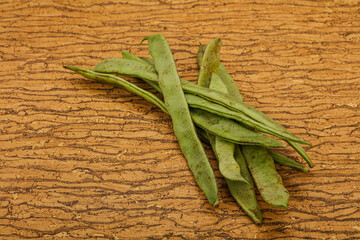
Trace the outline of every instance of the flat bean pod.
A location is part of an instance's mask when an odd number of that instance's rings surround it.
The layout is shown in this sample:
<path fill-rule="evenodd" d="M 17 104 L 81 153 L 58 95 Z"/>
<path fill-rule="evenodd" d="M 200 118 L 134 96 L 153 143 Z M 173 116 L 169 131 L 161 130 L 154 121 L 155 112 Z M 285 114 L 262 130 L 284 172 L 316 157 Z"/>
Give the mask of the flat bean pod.
<path fill-rule="evenodd" d="M 226 179 L 227 184 L 232 195 L 245 212 L 257 223 L 262 223 L 262 216 L 260 208 L 258 205 L 255 194 L 254 184 L 253 180 L 249 171 L 244 157 L 240 150 L 239 145 L 235 145 L 235 152 L 234 156 L 241 169 L 241 175 L 244 177 L 248 184 L 241 182 L 237 181 L 233 181 Z"/>
<path fill-rule="evenodd" d="M 274 161 L 282 165 L 294 168 L 295 169 L 299 170 L 303 172 L 307 172 L 310 170 L 306 167 L 305 167 L 291 159 L 281 154 L 276 152 L 269 149 L 267 151 L 269 152 Z"/>
<path fill-rule="evenodd" d="M 289 140 L 289 139 L 293 140 L 295 138 L 291 135 L 285 135 L 256 121 L 241 113 L 227 108 L 222 105 L 213 102 L 201 97 L 191 94 L 185 94 L 186 99 L 188 103 L 191 108 L 196 108 L 204 110 L 214 114 L 219 115 L 226 118 L 233 119 L 259 131 L 273 135 L 282 139 Z"/>
<path fill-rule="evenodd" d="M 240 167 L 241 175 L 246 181 L 246 182 L 239 181 L 235 181 L 225 178 L 226 182 L 231 194 L 236 201 L 252 220 L 257 223 L 262 223 L 262 215 L 256 199 L 255 191 L 254 187 L 254 183 L 244 158 L 240 150 L 238 145 L 236 145 L 234 155 L 235 159 Z M 213 148 L 215 148 L 214 144 L 214 137 L 212 140 L 208 139 L 210 142 Z"/>
<path fill-rule="evenodd" d="M 214 114 L 208 112 L 200 109 L 191 108 L 191 114 L 192 118 L 196 125 L 211 133 L 220 137 L 223 139 L 233 143 L 241 144 L 258 145 L 268 147 L 272 147 L 276 148 L 280 147 L 284 147 L 286 146 L 279 141 L 266 135 L 256 132 L 245 127 L 241 125 L 237 122 L 227 118 Z"/>
<path fill-rule="evenodd" d="M 314 167 L 314 165 L 310 158 L 307 154 L 303 148 L 299 143 L 287 140 L 286 142 L 294 149 L 298 152 L 301 157 L 308 163 L 309 167 Z"/>
<path fill-rule="evenodd" d="M 119 77 L 115 76 L 111 74 L 107 74 L 95 72 L 91 70 L 88 70 L 80 68 L 68 66 L 64 66 L 64 68 L 71 70 L 78 73 L 87 78 L 92 79 L 98 82 L 103 83 L 109 84 L 114 86 L 119 87 L 137 95 L 154 104 L 159 107 L 162 111 L 168 114 L 168 112 L 165 105 L 163 101 L 153 94 L 147 91 L 142 89 L 135 85 Z"/>
<path fill-rule="evenodd" d="M 133 77 L 136 77 L 142 79 L 146 79 L 154 82 L 158 82 L 158 75 L 156 72 L 154 67 L 147 63 L 132 59 L 111 58 L 100 61 L 100 63 L 96 65 L 93 71 L 97 72 L 122 75 Z"/>
<path fill-rule="evenodd" d="M 235 181 L 240 181 L 247 182 L 241 175 L 240 167 L 234 158 L 235 144 L 230 142 L 215 135 L 210 134 L 208 133 L 209 138 L 214 142 L 212 146 L 215 154 L 217 157 L 219 165 L 219 169 L 224 178 L 229 179 Z M 217 89 L 222 92 L 227 92 L 226 86 L 222 82 L 220 78 L 216 73 L 212 73 L 209 88 L 212 89 Z M 249 130 L 241 126 L 242 128 L 243 131 L 240 131 L 240 134 L 251 130 Z M 214 54 L 209 54 L 204 56 L 205 60 Z M 211 60 L 207 60 L 208 64 L 216 65 L 213 63 L 211 63 Z M 214 49 L 211 51 L 219 51 L 219 49 Z M 194 109 L 196 113 L 196 111 L 203 111 L 198 109 Z M 214 59 L 214 61 L 219 61 L 219 59 Z M 210 121 L 214 120 L 212 117 Z M 221 121 L 223 123 L 227 122 Z M 225 132 L 224 130 L 220 132 Z M 238 123 L 237 126 L 240 126 Z"/>
<path fill-rule="evenodd" d="M 221 39 L 219 38 L 215 38 L 208 44 L 204 52 L 204 55 L 202 63 L 200 66 L 200 69 L 198 79 L 198 85 L 203 86 L 201 87 L 209 88 L 212 73 L 217 73 L 218 71 L 219 66 L 220 62 L 220 57 Z"/>
<path fill-rule="evenodd" d="M 257 146 L 251 146 L 247 145 L 242 147 L 242 152 L 246 160 L 247 164 L 255 182 L 258 189 L 264 201 L 273 206 L 277 207 L 286 208 L 289 200 L 289 194 L 283 185 L 281 176 L 277 172 L 272 158 L 265 148 Z"/>
<path fill-rule="evenodd" d="M 149 51 L 154 60 L 156 70 L 158 73 L 158 81 L 164 97 L 166 107 L 171 117 L 173 124 L 174 132 L 179 142 L 179 144 L 185 157 L 188 161 L 189 166 L 194 175 L 196 181 L 200 187 L 204 191 L 211 205 L 218 205 L 218 190 L 214 174 L 200 141 L 196 133 L 194 124 L 191 119 L 190 113 L 181 85 L 180 81 L 172 55 L 170 48 L 165 38 L 161 34 L 156 34 L 143 39 L 148 41 Z"/>
<path fill-rule="evenodd" d="M 240 100 L 244 99 L 242 97 L 242 96 L 239 91 L 232 78 L 227 71 L 224 65 L 220 62 L 217 73 L 227 88 L 227 90 L 228 94 L 235 97 Z M 202 63 L 202 62 L 205 50 L 207 46 L 205 45 L 201 45 L 199 48 L 199 50 L 197 56 L 199 67 Z"/>

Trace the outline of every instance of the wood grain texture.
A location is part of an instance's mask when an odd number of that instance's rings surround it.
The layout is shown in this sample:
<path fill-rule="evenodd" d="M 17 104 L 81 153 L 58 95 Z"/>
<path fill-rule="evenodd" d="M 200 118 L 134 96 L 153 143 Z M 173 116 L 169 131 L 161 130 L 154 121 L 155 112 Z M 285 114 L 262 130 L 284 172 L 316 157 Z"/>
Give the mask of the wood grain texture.
<path fill-rule="evenodd" d="M 360 2 L 355 0 L 331 1 L 219 1 L 171 0 L 147 1 L 19 1 L 5 0 L 0 3 L 0 233 L 2 239 L 232 239 L 360 239 L 359 177 L 360 161 Z M 277 166 L 291 197 L 288 210 L 274 209 L 259 199 L 265 222 L 260 227 L 252 223 L 231 197 L 218 171 L 214 155 L 206 148 L 217 175 L 221 201 L 217 209 L 208 204 L 204 195 L 197 187 L 173 133 L 170 118 L 157 108 L 138 97 L 119 89 L 89 81 L 62 68 L 63 64 L 92 69 L 101 59 L 120 56 L 120 50 L 130 50 L 135 54 L 148 56 L 146 44 L 140 44 L 141 38 L 154 33 L 162 33 L 169 41 L 181 77 L 192 81 L 197 79 L 196 54 L 199 44 L 205 44 L 215 37 L 221 37 L 223 41 L 221 59 L 236 82 L 246 102 L 271 116 L 297 135 L 314 145 L 306 149 L 316 165 L 309 173 L 302 173 L 283 167 Z M 288 148 L 281 151 L 302 162 L 294 152 Z M 148 87 L 136 80 L 143 87 Z"/>

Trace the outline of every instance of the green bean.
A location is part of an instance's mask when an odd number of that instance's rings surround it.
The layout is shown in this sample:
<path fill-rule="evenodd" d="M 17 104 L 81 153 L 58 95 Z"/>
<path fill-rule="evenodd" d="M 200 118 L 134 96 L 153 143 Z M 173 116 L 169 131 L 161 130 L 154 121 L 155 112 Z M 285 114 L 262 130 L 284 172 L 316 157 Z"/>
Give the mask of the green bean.
<path fill-rule="evenodd" d="M 217 73 L 218 71 L 219 66 L 220 62 L 220 56 L 221 40 L 220 38 L 216 38 L 210 42 L 207 46 L 204 52 L 204 55 L 202 63 L 200 66 L 200 68 L 198 80 L 198 85 L 204 87 L 208 88 L 210 84 L 212 73 Z"/>
<path fill-rule="evenodd" d="M 254 186 L 254 183 L 243 156 L 240 150 L 238 145 L 235 145 L 235 150 L 234 155 L 235 159 L 240 167 L 241 175 L 247 182 L 237 181 L 233 181 L 229 179 L 225 178 L 227 184 L 231 194 L 236 201 L 252 220 L 257 223 L 262 223 L 262 216 L 261 211 L 257 203 Z M 213 148 L 215 148 L 215 144 L 214 137 L 210 138 L 212 139 L 208 139 Z"/>
<path fill-rule="evenodd" d="M 242 101 L 243 98 L 238 89 L 232 78 L 228 73 L 224 65 L 220 62 L 217 74 L 218 74 L 221 79 L 227 88 L 228 94 L 233 96 Z M 197 56 L 199 67 L 202 63 L 202 61 L 206 47 L 206 45 L 201 45 L 199 48 L 199 50 Z"/>
<path fill-rule="evenodd" d="M 237 182 L 226 179 L 227 184 L 232 195 L 238 203 L 249 216 L 257 223 L 262 223 L 262 216 L 261 211 L 258 205 L 255 194 L 254 184 L 253 180 L 249 171 L 244 157 L 240 150 L 239 145 L 235 145 L 235 152 L 234 156 L 239 165 L 241 170 L 241 174 L 245 179 L 249 183 L 245 185 L 243 182 Z"/>
<path fill-rule="evenodd" d="M 279 124 L 263 113 L 252 107 L 246 104 L 227 94 L 212 90 L 208 90 L 202 87 L 186 81 L 182 81 L 182 86 L 184 90 L 188 93 L 194 94 L 213 102 L 223 106 L 231 110 L 234 112 L 238 112 L 239 120 L 243 123 L 260 131 L 263 131 L 264 129 L 268 129 L 267 133 L 269 133 L 275 136 L 279 136 L 284 139 L 295 141 L 304 144 L 311 145 L 305 141 L 294 136 L 290 133 L 283 127 Z M 252 124 L 252 126 L 248 123 L 251 122 L 257 122 L 257 124 Z M 261 129 L 259 128 L 261 125 Z"/>
<path fill-rule="evenodd" d="M 139 62 L 138 60 L 134 60 L 117 58 L 110 58 L 101 61 L 93 70 L 93 71 L 97 72 L 122 75 L 144 79 L 156 82 L 158 81 L 158 76 L 154 68 L 150 65 L 144 62 Z"/>
<path fill-rule="evenodd" d="M 206 49 L 207 46 L 205 45 L 200 45 L 198 51 L 197 56 L 197 60 L 199 69 L 200 71 L 203 60 L 204 53 Z"/>
<path fill-rule="evenodd" d="M 233 143 L 241 144 L 256 145 L 278 148 L 279 147 L 286 147 L 281 142 L 275 139 L 263 134 L 254 131 L 249 129 L 230 119 L 214 114 L 208 112 L 200 109 L 191 108 L 191 116 L 195 124 L 200 127 L 209 132 L 222 138 L 223 139 Z"/>
<path fill-rule="evenodd" d="M 314 165 L 310 158 L 305 151 L 301 145 L 295 142 L 291 141 L 286 141 L 291 147 L 297 151 L 302 158 L 308 163 L 309 167 L 314 167 Z"/>
<path fill-rule="evenodd" d="M 254 128 L 261 132 L 268 133 L 274 136 L 278 137 L 282 139 L 294 139 L 294 137 L 290 135 L 284 135 L 252 119 L 241 113 L 234 111 L 216 103 L 207 100 L 198 96 L 190 94 L 185 94 L 186 99 L 188 103 L 191 108 L 198 108 L 223 117 L 233 119 L 242 123 L 252 128 Z"/>
<path fill-rule="evenodd" d="M 235 144 L 230 143 L 225 140 L 223 140 L 220 138 L 215 136 L 215 153 L 217 157 L 219 164 L 219 170 L 223 177 L 234 181 L 241 181 L 246 182 L 246 181 L 241 175 L 240 167 L 234 158 L 234 156 Z"/>
<path fill-rule="evenodd" d="M 264 201 L 273 206 L 277 207 L 286 208 L 289 200 L 289 195 L 287 191 L 283 185 L 281 177 L 277 172 L 275 168 L 274 162 L 271 156 L 266 149 L 258 146 L 250 146 L 242 146 L 242 151 L 246 160 L 247 164 L 256 184 L 257 187 Z"/>
<path fill-rule="evenodd" d="M 217 73 L 213 72 L 211 76 L 211 78 L 210 82 L 209 89 L 215 90 L 215 89 L 220 92 L 224 93 L 228 93 L 227 88 L 222 81 L 222 80 Z"/>
<path fill-rule="evenodd" d="M 294 168 L 295 169 L 299 170 L 303 172 L 308 172 L 309 170 L 309 169 L 305 167 L 291 159 L 281 154 L 271 150 L 267 149 L 267 150 L 273 158 L 274 162 L 276 162 L 282 165 Z"/>
<path fill-rule="evenodd" d="M 215 138 L 219 141 L 226 140 L 233 143 L 254 145 L 261 145 L 269 147 L 285 147 L 282 143 L 272 138 L 262 134 L 253 131 L 244 127 L 230 119 L 222 117 L 218 115 L 212 114 L 206 111 L 198 109 L 192 109 L 191 113 L 193 121 L 200 127 L 204 128 L 209 132 L 218 136 L 222 138 L 223 140 Z M 215 73 L 213 73 L 211 78 L 210 87 L 212 89 L 217 89 L 221 92 L 227 93 L 227 87 L 223 83 L 219 76 Z"/>
<path fill-rule="evenodd" d="M 245 112 L 251 112 L 251 115 L 259 115 L 262 119 L 264 115 L 268 118 L 265 114 L 227 94 L 212 90 L 207 89 L 185 80 L 180 79 L 184 92 L 196 95 L 209 101 L 202 102 L 204 103 L 212 102 L 211 104 L 219 105 L 216 110 L 224 110 L 225 114 L 222 112 L 212 112 L 222 116 L 232 118 L 244 124 L 256 129 L 259 131 L 271 134 L 285 140 L 289 140 L 304 144 L 309 144 L 303 140 L 294 136 L 281 126 L 276 128 L 268 126 L 270 124 L 265 124 L 257 119 L 254 119 L 245 113 Z M 147 79 L 151 81 L 157 81 L 156 72 L 151 70 L 150 71 L 151 65 L 137 62 L 133 61 L 127 65 L 123 66 L 122 61 L 118 60 L 114 61 L 112 59 L 108 61 L 104 60 L 97 65 L 94 69 L 94 71 L 109 73 L 113 73 L 122 75 L 138 77 L 142 79 Z M 199 108 L 203 108 L 207 106 L 196 105 Z M 241 113 L 240 109 L 245 109 L 245 111 Z M 132 60 L 120 59 L 126 61 L 130 61 Z M 127 66 L 133 64 L 132 68 Z M 191 97 L 193 101 L 195 97 Z"/>
<path fill-rule="evenodd" d="M 123 59 L 131 60 L 136 61 L 142 64 L 147 61 L 146 60 L 136 56 L 136 55 L 131 54 L 131 53 L 124 50 L 122 52 Z M 154 88 L 157 92 L 162 93 L 160 88 L 157 82 L 148 80 L 148 79 L 143 78 L 142 80 Z M 151 67 L 153 68 L 154 66 L 152 65 Z"/>
<path fill-rule="evenodd" d="M 204 150 L 195 131 L 195 127 L 192 121 L 188 107 L 181 85 L 180 81 L 172 55 L 170 48 L 165 38 L 161 34 L 156 34 L 143 39 L 148 41 L 148 46 L 150 54 L 154 59 L 156 71 L 158 72 L 158 81 L 164 97 L 166 107 L 172 119 L 173 123 L 174 132 L 178 140 L 183 153 L 188 161 L 189 166 L 195 177 L 196 182 L 205 193 L 211 205 L 218 205 L 218 191 L 214 174 L 211 167 Z"/>
<path fill-rule="evenodd" d="M 144 90 L 129 82 L 119 77 L 109 74 L 100 73 L 80 68 L 68 66 L 64 66 L 64 68 L 71 70 L 80 74 L 87 78 L 95 80 L 99 82 L 109 84 L 114 86 L 119 87 L 137 95 L 154 104 L 160 108 L 164 113 L 168 113 L 168 112 L 163 101 L 161 100 L 153 94 Z"/>
<path fill-rule="evenodd" d="M 213 147 L 214 152 L 217 157 L 219 165 L 219 169 L 222 175 L 226 178 L 235 181 L 240 181 L 247 182 L 241 175 L 240 167 L 236 161 L 234 157 L 235 144 L 227 141 L 217 136 L 208 133 L 209 139 L 214 138 L 213 143 L 214 149 Z M 217 89 L 222 92 L 227 92 L 226 88 L 223 84 L 222 81 L 216 73 L 212 73 L 211 79 L 209 87 L 211 89 Z M 241 126 L 242 128 L 239 133 L 243 134 L 247 137 L 242 130 L 251 131 Z M 229 126 L 223 121 L 215 121 L 215 125 L 221 122 L 225 126 Z M 204 63 L 207 58 L 210 58 L 212 54 L 210 53 L 203 58 L 205 58 Z M 208 60 L 208 65 L 216 65 L 209 59 Z M 221 133 L 227 132 L 223 127 L 220 131 Z M 195 109 L 195 112 L 203 110 Z M 213 61 L 220 61 L 217 59 L 213 59 Z M 232 131 L 228 131 L 229 134 L 233 133 Z M 210 120 L 211 121 L 215 120 L 212 117 Z M 215 49 L 211 51 L 219 51 Z M 239 123 L 235 125 L 240 126 Z M 224 120 L 230 120 L 225 118 Z"/>

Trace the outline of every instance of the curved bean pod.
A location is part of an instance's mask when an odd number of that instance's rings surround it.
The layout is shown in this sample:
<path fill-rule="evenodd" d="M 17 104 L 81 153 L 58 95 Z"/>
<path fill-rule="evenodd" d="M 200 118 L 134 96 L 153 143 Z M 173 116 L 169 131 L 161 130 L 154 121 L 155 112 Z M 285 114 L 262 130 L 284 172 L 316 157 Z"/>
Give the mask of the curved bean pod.
<path fill-rule="evenodd" d="M 109 74 L 100 73 L 80 68 L 68 66 L 64 66 L 64 68 L 71 70 L 87 78 L 92 79 L 98 82 L 109 84 L 114 86 L 119 87 L 137 95 L 154 104 L 160 108 L 163 112 L 168 114 L 168 112 L 163 101 L 153 94 L 147 91 L 142 89 L 135 85 L 119 77 Z"/>

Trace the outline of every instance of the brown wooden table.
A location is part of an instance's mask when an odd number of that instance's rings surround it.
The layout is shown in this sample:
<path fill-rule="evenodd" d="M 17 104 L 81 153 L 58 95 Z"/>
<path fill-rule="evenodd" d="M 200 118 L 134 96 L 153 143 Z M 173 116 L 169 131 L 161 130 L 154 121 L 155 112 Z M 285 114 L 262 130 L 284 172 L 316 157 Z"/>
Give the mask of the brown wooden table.
<path fill-rule="evenodd" d="M 359 185 L 360 151 L 360 4 L 357 0 L 327 1 L 207 1 L 184 0 L 180 1 L 23 1 L 4 0 L 0 4 L 0 232 L 0 239 L 122 239 L 126 238 L 179 239 L 360 239 Z M 196 58 L 199 44 L 206 44 L 215 37 L 222 37 L 222 61 L 235 80 L 246 102 L 264 112 L 313 145 L 305 148 L 316 165 L 309 173 L 302 173 L 285 167 L 277 166 L 291 197 L 288 211 L 268 206 L 258 197 L 265 221 L 260 226 L 253 224 L 232 198 L 218 171 L 215 158 L 209 147 L 205 147 L 218 179 L 220 203 L 217 208 L 210 206 L 197 186 L 181 152 L 173 132 L 170 118 L 145 100 L 119 89 L 87 80 L 62 68 L 62 64 L 92 68 L 102 59 L 121 56 L 121 50 L 129 50 L 138 55 L 149 56 L 146 43 L 140 44 L 141 39 L 154 33 L 162 33 L 168 40 L 174 54 L 180 77 L 196 82 L 198 72 Z M 289 147 L 281 152 L 299 161 L 303 162 Z"/>

